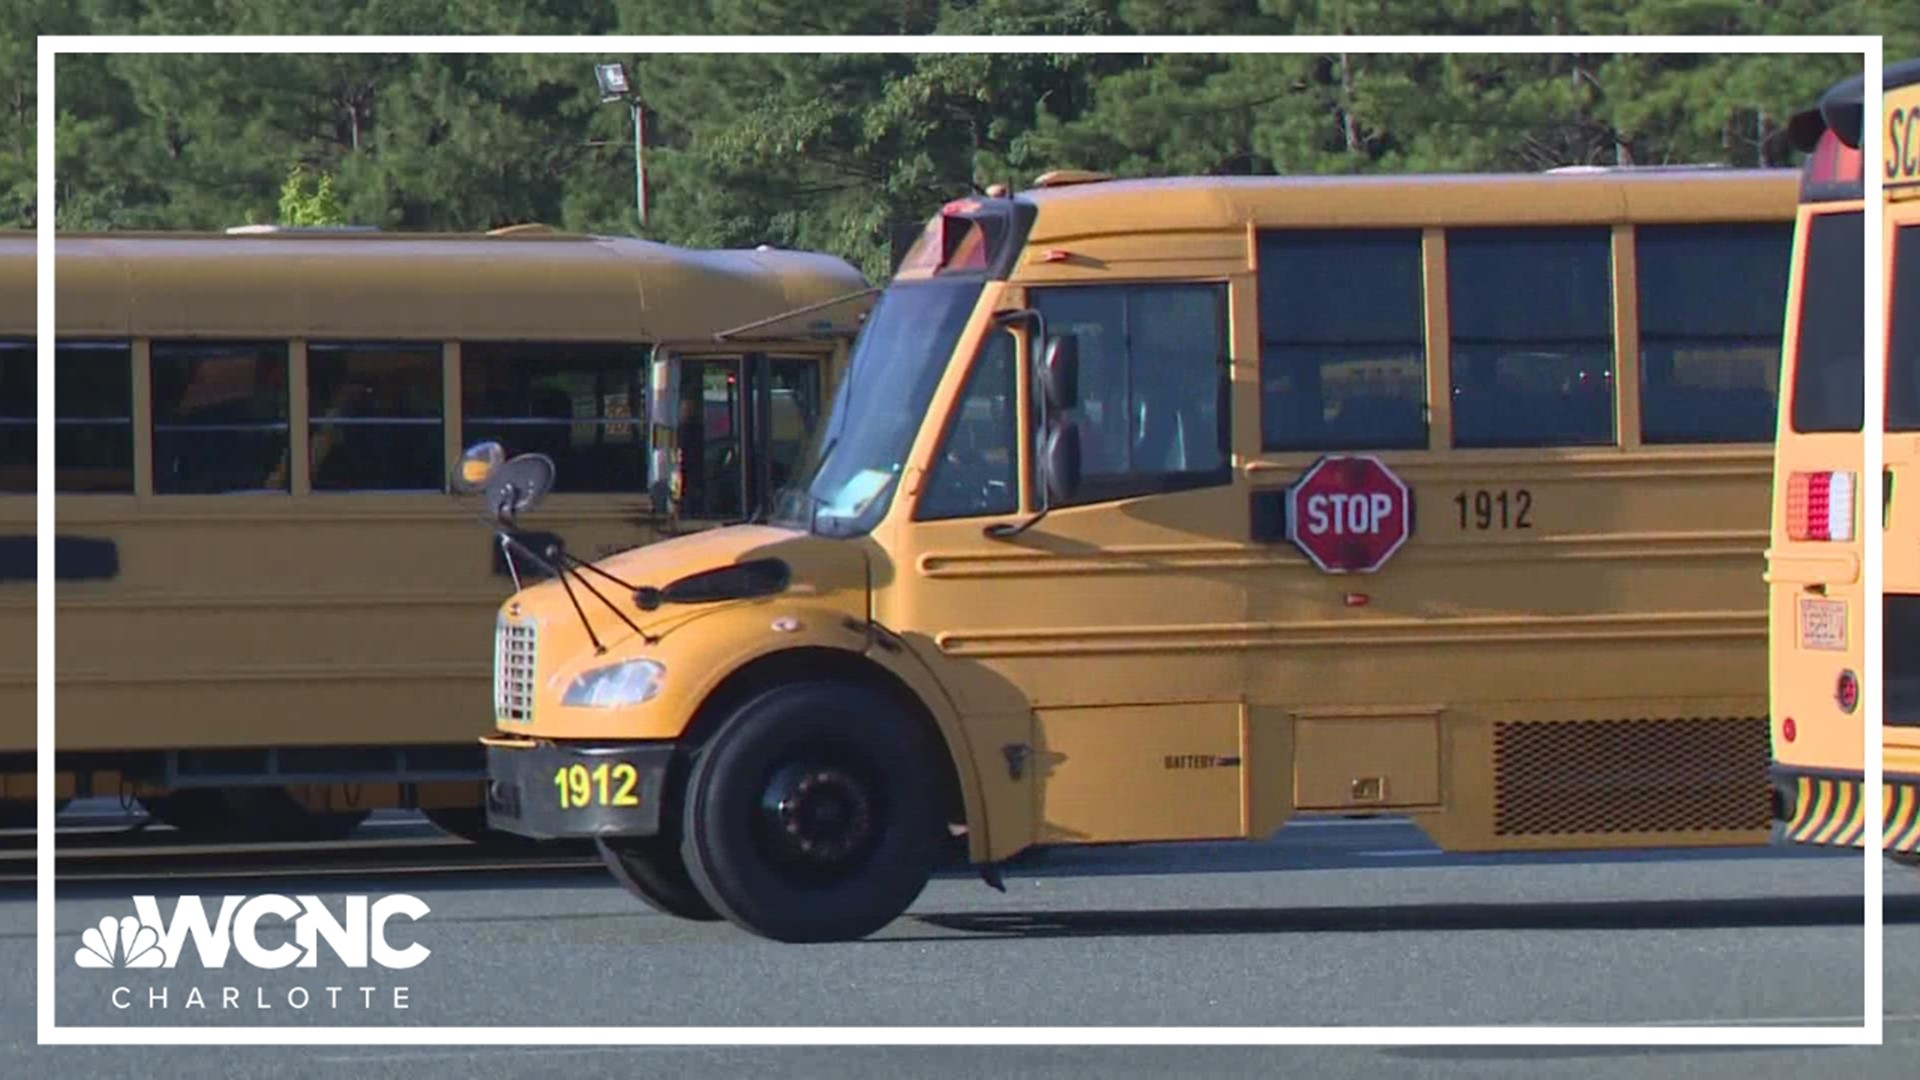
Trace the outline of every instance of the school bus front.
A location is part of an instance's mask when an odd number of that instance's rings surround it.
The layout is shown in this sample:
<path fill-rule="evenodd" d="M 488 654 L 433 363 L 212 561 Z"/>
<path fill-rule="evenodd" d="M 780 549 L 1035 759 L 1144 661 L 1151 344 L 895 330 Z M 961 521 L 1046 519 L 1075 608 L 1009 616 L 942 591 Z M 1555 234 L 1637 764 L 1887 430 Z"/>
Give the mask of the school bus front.
<path fill-rule="evenodd" d="M 644 901 L 684 918 L 723 918 L 784 941 L 860 936 L 900 914 L 953 843 L 986 875 L 1030 846 L 1265 837 L 1299 811 L 1408 814 L 1449 851 L 1765 843 L 1768 835 L 1765 605 L 1761 576 L 1778 365 L 1796 187 L 1793 173 L 1704 170 L 1564 176 L 1121 181 L 1066 176 L 1018 197 L 961 200 L 936 215 L 864 325 L 826 423 L 767 520 L 627 551 L 515 595 L 498 612 L 496 722 L 488 742 L 490 822 L 523 835 L 594 837 L 615 879 Z"/>

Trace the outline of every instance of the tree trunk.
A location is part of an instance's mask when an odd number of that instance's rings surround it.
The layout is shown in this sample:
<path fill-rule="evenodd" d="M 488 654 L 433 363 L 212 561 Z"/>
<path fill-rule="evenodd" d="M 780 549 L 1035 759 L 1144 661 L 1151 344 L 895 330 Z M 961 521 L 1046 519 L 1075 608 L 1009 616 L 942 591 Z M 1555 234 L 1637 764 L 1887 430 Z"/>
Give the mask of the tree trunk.
<path fill-rule="evenodd" d="M 1357 121 L 1354 113 L 1354 77 L 1349 53 L 1341 53 L 1339 58 L 1341 89 L 1340 109 L 1342 116 L 1343 133 L 1347 151 L 1353 154 L 1360 154 L 1362 147 Z"/>

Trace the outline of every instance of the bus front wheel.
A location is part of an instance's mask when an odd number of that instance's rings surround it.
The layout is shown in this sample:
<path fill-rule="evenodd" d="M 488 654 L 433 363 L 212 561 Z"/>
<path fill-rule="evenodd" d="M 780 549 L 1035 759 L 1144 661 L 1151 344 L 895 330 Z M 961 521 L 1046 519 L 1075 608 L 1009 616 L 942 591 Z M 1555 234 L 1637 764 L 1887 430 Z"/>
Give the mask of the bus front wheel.
<path fill-rule="evenodd" d="M 766 691 L 738 707 L 698 755 L 685 789 L 682 850 L 689 876 L 714 909 L 737 925 L 762 936 L 790 943 L 863 938 L 899 917 L 921 893 L 932 874 L 943 834 L 939 800 L 939 749 L 918 719 L 887 693 L 860 685 L 810 682 Z"/>
<path fill-rule="evenodd" d="M 705 898 L 692 881 L 677 845 L 672 840 L 659 837 L 605 837 L 596 839 L 596 847 L 613 877 L 627 891 L 657 911 L 687 920 L 707 922 L 719 921 L 722 917 Z"/>

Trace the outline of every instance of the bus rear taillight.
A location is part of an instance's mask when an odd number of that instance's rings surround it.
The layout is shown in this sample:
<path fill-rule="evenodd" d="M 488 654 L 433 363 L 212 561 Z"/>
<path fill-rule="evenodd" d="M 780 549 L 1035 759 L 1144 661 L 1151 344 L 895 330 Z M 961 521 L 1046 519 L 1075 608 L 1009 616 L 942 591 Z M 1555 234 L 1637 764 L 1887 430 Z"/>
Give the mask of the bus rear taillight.
<path fill-rule="evenodd" d="M 1855 476 L 1852 472 L 1795 472 L 1790 474 L 1786 505 L 1786 525 L 1789 539 L 1795 541 L 1849 541 L 1853 539 L 1853 521 Z"/>

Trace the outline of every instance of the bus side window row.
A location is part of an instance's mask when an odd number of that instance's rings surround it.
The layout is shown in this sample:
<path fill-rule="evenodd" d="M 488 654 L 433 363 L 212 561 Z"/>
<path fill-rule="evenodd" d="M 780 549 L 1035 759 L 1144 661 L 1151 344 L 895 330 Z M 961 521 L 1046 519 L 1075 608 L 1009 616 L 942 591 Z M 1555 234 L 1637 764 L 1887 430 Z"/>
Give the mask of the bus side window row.
<path fill-rule="evenodd" d="M 1426 314 L 1424 239 L 1417 229 L 1269 230 L 1259 238 L 1262 448 L 1268 451 L 1410 449 L 1428 446 Z M 1452 228 L 1445 233 L 1454 447 L 1464 448 L 1606 445 L 1616 442 L 1611 231 L 1607 227 Z M 1649 444 L 1771 441 L 1773 430 L 1792 225 L 1781 223 L 1640 226 L 1634 231 L 1643 362 L 1641 393 L 1642 439 Z"/>
<path fill-rule="evenodd" d="M 561 491 L 638 491 L 644 488 L 645 347 L 637 345 L 558 345 L 473 343 L 463 347 L 463 439 L 496 439 L 512 452 L 539 451 L 556 459 Z M 287 343 L 155 342 L 151 350 L 153 482 L 157 494 L 200 494 L 289 490 L 291 467 Z M 309 473 L 314 491 L 443 491 L 446 471 L 440 343 L 401 344 L 313 343 L 308 349 Z M 134 486 L 130 347 L 125 343 L 61 342 L 57 347 L 56 488 L 72 492 L 131 492 Z M 35 490 L 36 368 L 32 342 L 0 342 L 0 492 Z"/>

